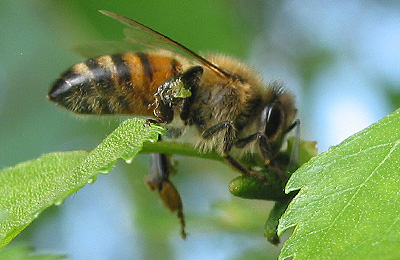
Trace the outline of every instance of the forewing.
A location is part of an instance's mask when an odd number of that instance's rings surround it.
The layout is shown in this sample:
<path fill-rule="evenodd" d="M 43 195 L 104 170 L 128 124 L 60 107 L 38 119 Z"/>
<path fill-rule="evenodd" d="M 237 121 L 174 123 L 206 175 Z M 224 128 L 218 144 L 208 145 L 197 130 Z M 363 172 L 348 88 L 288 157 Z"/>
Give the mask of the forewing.
<path fill-rule="evenodd" d="M 185 56 L 189 59 L 196 63 L 200 64 L 207 67 L 214 72 L 222 77 L 230 78 L 231 75 L 189 49 L 179 43 L 160 33 L 140 23 L 128 18 L 108 11 L 100 10 L 100 12 L 125 24 L 131 27 L 130 29 L 124 31 L 126 36 L 132 43 L 137 48 L 141 46 L 144 46 L 149 48 L 166 50 L 171 52 L 181 54 Z"/>
<path fill-rule="evenodd" d="M 89 58 L 93 58 L 105 55 L 109 55 L 122 53 L 130 51 L 139 51 L 144 50 L 136 46 L 126 39 L 127 40 L 121 41 L 94 41 L 74 46 L 70 48 L 76 53 L 84 57 Z"/>

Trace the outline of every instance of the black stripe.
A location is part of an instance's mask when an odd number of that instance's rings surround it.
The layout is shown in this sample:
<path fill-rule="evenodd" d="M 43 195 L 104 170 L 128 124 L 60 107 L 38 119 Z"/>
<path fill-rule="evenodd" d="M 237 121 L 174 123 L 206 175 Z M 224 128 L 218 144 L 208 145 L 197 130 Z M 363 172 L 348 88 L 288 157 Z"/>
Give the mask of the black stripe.
<path fill-rule="evenodd" d="M 130 103 L 126 96 L 128 92 L 129 93 L 134 93 L 135 89 L 132 82 L 131 81 L 131 70 L 129 66 L 128 66 L 123 58 L 123 54 L 115 54 L 110 56 L 116 68 L 116 70 L 118 77 L 118 81 L 120 92 L 121 93 L 117 96 L 118 100 L 119 109 L 121 110 L 128 111 L 130 110 Z M 120 111 L 115 111 L 116 113 Z"/>
<path fill-rule="evenodd" d="M 118 98 L 118 103 L 120 107 L 121 110 L 129 111 L 130 109 L 130 105 L 131 105 L 129 101 L 125 95 L 119 95 Z"/>
<path fill-rule="evenodd" d="M 88 107 L 88 112 L 103 114 L 109 114 L 111 110 L 109 106 L 109 96 L 114 95 L 115 89 L 114 83 L 112 79 L 112 74 L 110 70 L 105 67 L 101 67 L 97 60 L 98 59 L 88 59 L 85 63 L 88 67 L 90 71 L 93 75 L 91 82 L 91 88 L 95 91 L 96 95 L 95 95 L 97 102 Z M 92 107 L 97 105 L 97 108 Z M 97 111 L 98 108 L 101 111 Z"/>
<path fill-rule="evenodd" d="M 100 66 L 97 60 L 95 59 L 90 59 L 85 62 L 85 64 L 86 64 L 93 75 L 92 81 L 94 89 L 100 93 L 98 94 L 110 94 L 114 92 L 114 86 L 112 78 L 112 74 L 110 70 L 106 68 Z"/>
<path fill-rule="evenodd" d="M 123 54 L 113 54 L 115 55 L 111 55 L 111 58 L 114 63 L 116 67 L 117 74 L 119 79 L 119 84 L 123 89 L 130 81 L 131 83 L 131 71 L 129 67 L 127 66 L 126 62 L 122 59 Z"/>
<path fill-rule="evenodd" d="M 102 97 L 98 97 L 98 101 L 100 105 L 101 109 L 102 110 L 98 113 L 101 114 L 113 114 L 112 110 L 112 106 L 111 108 L 109 104 L 109 99 L 107 98 Z M 94 111 L 92 112 L 96 112 L 98 111 Z"/>
<path fill-rule="evenodd" d="M 138 52 L 137 55 L 141 61 L 144 73 L 148 77 L 151 81 L 153 77 L 153 73 L 151 65 L 149 61 L 148 55 L 146 53 Z"/>

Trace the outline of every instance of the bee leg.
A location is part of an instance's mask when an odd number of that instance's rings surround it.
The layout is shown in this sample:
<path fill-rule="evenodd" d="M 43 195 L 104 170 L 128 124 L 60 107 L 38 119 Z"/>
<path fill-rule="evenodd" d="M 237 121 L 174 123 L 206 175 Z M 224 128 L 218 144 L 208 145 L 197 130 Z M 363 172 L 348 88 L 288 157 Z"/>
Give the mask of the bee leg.
<path fill-rule="evenodd" d="M 169 158 L 166 154 L 151 154 L 151 168 L 150 173 L 146 179 L 146 183 L 151 190 L 157 190 L 160 198 L 164 204 L 172 213 L 177 212 L 177 215 L 180 220 L 181 228 L 181 237 L 186 239 L 185 224 L 185 217 L 184 217 L 182 201 L 179 193 L 177 189 L 169 179 L 170 171 L 171 170 Z"/>
<path fill-rule="evenodd" d="M 157 124 L 157 125 L 165 123 L 170 123 L 173 119 L 174 115 L 173 111 L 173 107 L 172 107 L 165 103 L 156 101 L 156 106 L 158 107 L 154 110 L 153 114 L 154 112 L 155 119 L 150 118 L 146 120 L 145 125 L 146 126 L 150 126 L 150 124 Z"/>
<path fill-rule="evenodd" d="M 222 155 L 225 161 L 231 166 L 235 169 L 239 171 L 242 175 L 254 177 L 262 181 L 267 182 L 267 180 L 265 177 L 250 170 L 245 166 L 234 158 L 229 154 L 234 144 L 235 136 L 235 132 L 233 124 L 229 121 L 225 121 L 215 125 L 209 128 L 203 132 L 202 137 L 206 139 L 210 138 L 220 131 L 226 129 L 224 140 L 223 154 Z"/>
<path fill-rule="evenodd" d="M 169 104 L 167 104 L 163 102 L 159 102 L 158 104 L 157 102 L 157 109 L 154 110 L 154 113 L 155 119 L 147 119 L 145 124 L 148 125 L 152 124 L 150 123 L 156 124 L 169 123 L 173 120 L 174 116 L 174 112 L 173 111 L 174 107 Z"/>
<path fill-rule="evenodd" d="M 242 148 L 243 148 L 253 142 L 258 141 L 259 145 L 259 148 L 265 165 L 269 165 L 270 163 L 271 153 L 270 155 L 271 148 L 266 135 L 260 132 L 251 135 L 247 137 L 240 139 L 235 142 L 235 147 Z"/>
<path fill-rule="evenodd" d="M 300 120 L 298 119 L 296 119 L 289 127 L 286 131 L 286 133 L 290 132 L 292 130 L 296 127 L 299 127 L 300 125 Z"/>
<path fill-rule="evenodd" d="M 195 66 L 190 69 L 183 74 L 182 81 L 184 82 L 185 88 L 191 92 L 191 95 L 183 100 L 182 102 L 182 106 L 180 116 L 181 119 L 186 123 L 189 118 L 190 110 L 193 103 L 195 99 L 197 94 L 197 90 L 200 80 L 201 77 L 203 73 L 203 68 L 199 66 Z"/>
<path fill-rule="evenodd" d="M 208 139 L 210 138 L 220 131 L 225 129 L 232 128 L 232 123 L 225 121 L 227 122 L 222 122 L 212 126 L 204 131 L 202 134 L 202 137 L 206 139 Z M 228 130 L 227 131 L 228 133 Z"/>
<path fill-rule="evenodd" d="M 287 182 L 288 178 L 288 175 L 281 169 L 275 165 L 271 162 L 272 155 L 270 151 L 271 151 L 271 147 L 267 137 L 264 133 L 258 132 L 256 133 L 251 135 L 247 137 L 240 139 L 235 142 L 235 147 L 242 148 L 255 141 L 258 141 L 259 147 L 264 163 L 264 165 L 277 175 L 277 177 L 281 179 L 283 182 Z"/>
<path fill-rule="evenodd" d="M 287 132 L 289 132 L 293 129 L 295 129 L 294 138 L 295 138 L 294 141 L 293 148 L 290 156 L 289 167 L 292 168 L 297 168 L 298 166 L 299 160 L 300 140 L 300 120 L 298 119 L 296 119 L 292 125 L 288 128 Z"/>
<path fill-rule="evenodd" d="M 226 162 L 232 167 L 237 170 L 243 175 L 245 176 L 249 176 L 260 180 L 266 183 L 268 182 L 268 179 L 264 176 L 250 170 L 245 166 L 227 153 L 228 152 L 224 152 L 223 155 L 222 155 L 225 161 Z"/>
<path fill-rule="evenodd" d="M 157 93 L 155 95 L 155 102 L 151 105 L 155 105 L 155 108 L 153 112 L 156 119 L 151 121 L 158 123 L 169 123 L 173 121 L 174 117 L 174 111 L 177 105 L 181 105 L 181 118 L 184 122 L 187 120 L 190 107 L 193 102 L 200 79 L 203 72 L 203 68 L 199 66 L 196 66 L 189 69 L 184 73 L 170 78 L 158 87 Z M 184 89 L 185 90 L 190 92 L 189 93 L 185 93 Z"/>

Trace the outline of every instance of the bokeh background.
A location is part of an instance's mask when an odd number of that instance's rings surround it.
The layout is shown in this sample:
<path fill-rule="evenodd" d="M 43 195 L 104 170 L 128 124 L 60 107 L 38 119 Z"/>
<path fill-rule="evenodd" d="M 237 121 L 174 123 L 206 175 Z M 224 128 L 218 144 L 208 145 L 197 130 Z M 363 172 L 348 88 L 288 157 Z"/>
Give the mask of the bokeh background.
<path fill-rule="evenodd" d="M 117 126 L 121 119 L 107 118 L 76 117 L 48 102 L 45 97 L 50 85 L 65 69 L 84 59 L 71 51 L 70 47 L 96 40 L 119 40 L 123 38 L 121 24 L 97 12 L 102 9 L 119 13 L 139 21 L 171 37 L 197 52 L 206 51 L 222 52 L 239 58 L 254 66 L 267 81 L 278 80 L 283 82 L 296 94 L 301 122 L 302 139 L 318 141 L 320 153 L 380 119 L 400 106 L 400 6 L 399 1 L 357 0 L 321 1 L 315 0 L 293 1 L 219 0 L 215 1 L 153 0 L 108 1 L 104 0 L 67 1 L 53 0 L 1 0 L 0 8 L 0 168 L 11 166 L 23 161 L 36 158 L 45 153 L 93 148 Z M 179 167 L 178 175 L 173 178 L 183 197 L 189 236 L 185 242 L 180 238 L 178 220 L 164 209 L 156 194 L 149 191 L 143 181 L 149 167 L 148 155 L 139 155 L 130 166 L 120 161 L 109 175 L 101 175 L 93 185 L 88 185 L 67 199 L 62 205 L 49 208 L 11 243 L 25 242 L 40 251 L 66 254 L 73 259 L 276 259 L 280 248 L 268 244 L 262 235 L 262 229 L 272 204 L 264 201 L 246 201 L 229 195 L 227 184 L 237 174 L 221 163 L 176 156 Z"/>

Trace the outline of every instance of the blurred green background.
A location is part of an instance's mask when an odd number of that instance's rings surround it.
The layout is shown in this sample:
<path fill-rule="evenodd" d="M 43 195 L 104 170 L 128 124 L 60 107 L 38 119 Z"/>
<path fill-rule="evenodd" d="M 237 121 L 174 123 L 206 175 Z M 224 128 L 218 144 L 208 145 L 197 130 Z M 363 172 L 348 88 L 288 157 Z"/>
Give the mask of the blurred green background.
<path fill-rule="evenodd" d="M 165 34 L 197 52 L 206 51 L 222 52 L 242 59 L 257 68 L 266 81 L 278 80 L 283 82 L 298 96 L 299 117 L 302 121 L 302 139 L 319 141 L 321 152 L 386 115 L 400 106 L 400 4 L 396 1 L 336 1 L 328 4 L 317 1 L 247 1 L 243 0 L 193 1 L 174 0 L 168 1 L 138 0 L 113 2 L 104 0 L 66 1 L 34 0 L 1 0 L 0 8 L 0 168 L 11 166 L 49 152 L 86 149 L 92 149 L 117 126 L 121 119 L 111 117 L 99 118 L 75 116 L 51 104 L 45 97 L 50 85 L 65 69 L 84 59 L 71 51 L 70 47 L 96 40 L 119 40 L 123 38 L 121 24 L 97 12 L 102 9 L 118 13 L 139 21 Z M 237 174 L 221 163 L 177 156 L 179 166 L 178 175 L 173 178 L 182 195 L 187 219 L 188 238 L 184 242 L 179 236 L 178 220 L 164 209 L 156 194 L 149 191 L 143 181 L 149 167 L 148 155 L 141 155 L 129 166 L 120 161 L 110 174 L 100 176 L 94 185 L 88 185 L 66 200 L 64 204 L 47 210 L 12 243 L 24 241 L 41 252 L 66 253 L 72 259 L 276 259 L 281 247 L 271 246 L 262 236 L 262 229 L 272 203 L 240 200 L 229 194 L 227 184 Z"/>

